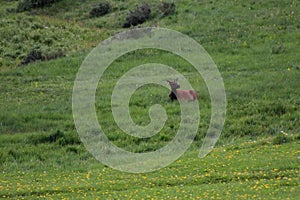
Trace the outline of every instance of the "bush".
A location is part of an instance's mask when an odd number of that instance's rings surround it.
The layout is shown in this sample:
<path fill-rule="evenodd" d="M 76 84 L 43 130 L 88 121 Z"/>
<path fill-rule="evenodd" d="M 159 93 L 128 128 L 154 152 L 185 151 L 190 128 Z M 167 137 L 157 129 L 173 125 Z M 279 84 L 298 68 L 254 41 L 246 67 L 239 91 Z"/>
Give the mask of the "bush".
<path fill-rule="evenodd" d="M 175 7 L 176 9 L 174 2 L 170 3 L 166 2 L 162 2 L 162 4 L 160 8 L 161 13 L 162 11 L 163 16 L 168 16 L 166 15 L 174 14 L 175 12 Z"/>
<path fill-rule="evenodd" d="M 50 60 L 65 56 L 64 52 L 61 50 L 55 51 L 57 52 L 44 53 L 38 48 L 33 48 L 21 62 L 20 65 L 21 66 L 37 61 L 43 61 Z"/>
<path fill-rule="evenodd" d="M 28 64 L 32 62 L 34 62 L 38 60 L 44 60 L 42 53 L 43 52 L 39 49 L 32 49 L 22 61 L 20 64 L 20 65 L 24 65 Z"/>
<path fill-rule="evenodd" d="M 40 8 L 51 5 L 54 3 L 58 2 L 60 0 L 24 0 L 20 2 L 19 3 L 17 9 L 18 12 L 28 11 L 35 8 Z"/>
<path fill-rule="evenodd" d="M 89 14 L 89 15 L 91 18 L 94 17 L 99 17 L 104 15 L 110 12 L 111 8 L 111 5 L 107 2 L 102 2 L 96 7 L 92 8 L 92 9 Z"/>
<path fill-rule="evenodd" d="M 143 23 L 150 18 L 151 10 L 149 6 L 145 3 L 137 7 L 135 11 L 129 13 L 126 18 L 126 22 L 122 25 L 123 28 L 127 28 L 131 26 L 135 26 Z"/>

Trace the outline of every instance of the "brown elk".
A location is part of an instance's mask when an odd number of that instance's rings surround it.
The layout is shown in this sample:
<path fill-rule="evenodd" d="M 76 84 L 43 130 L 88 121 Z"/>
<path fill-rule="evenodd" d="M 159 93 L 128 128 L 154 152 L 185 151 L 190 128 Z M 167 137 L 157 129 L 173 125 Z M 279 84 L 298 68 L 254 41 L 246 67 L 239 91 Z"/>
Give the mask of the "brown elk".
<path fill-rule="evenodd" d="M 171 81 L 167 80 L 171 88 L 171 92 L 170 92 L 169 96 L 172 101 L 174 100 L 185 101 L 193 101 L 198 100 L 199 97 L 196 91 L 192 90 L 178 90 L 179 87 L 180 89 L 180 85 L 177 83 L 178 79 L 177 77 L 174 81 Z"/>

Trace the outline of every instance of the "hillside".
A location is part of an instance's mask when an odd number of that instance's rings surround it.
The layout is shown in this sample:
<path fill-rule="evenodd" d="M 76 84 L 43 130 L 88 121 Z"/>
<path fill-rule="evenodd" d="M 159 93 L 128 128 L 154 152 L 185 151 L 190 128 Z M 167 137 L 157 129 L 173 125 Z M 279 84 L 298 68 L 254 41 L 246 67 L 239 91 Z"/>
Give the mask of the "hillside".
<path fill-rule="evenodd" d="M 259 2 L 245 3 L 235 1 L 227 3 L 207 1 L 191 4 L 183 1 L 177 5 L 175 14 L 163 17 L 159 13 L 159 1 L 149 4 L 153 11 L 150 20 L 140 26 L 146 27 L 156 22 L 159 26 L 180 31 L 198 41 L 207 51 L 217 65 L 224 79 L 228 101 L 228 113 L 224 135 L 231 136 L 276 134 L 282 130 L 291 133 L 299 132 L 298 120 L 299 98 L 298 82 L 299 72 L 299 23 L 296 3 Z M 71 118 L 70 102 L 72 84 L 78 68 L 88 52 L 102 40 L 117 32 L 124 31 L 121 27 L 129 10 L 134 10 L 137 4 L 133 1 L 126 3 L 118 1 L 112 1 L 112 12 L 99 18 L 89 18 L 88 14 L 92 6 L 97 4 L 93 1 L 69 5 L 68 0 L 57 2 L 54 6 L 18 13 L 10 10 L 18 6 L 16 1 L 5 1 L 2 7 L 1 34 L 2 39 L 1 52 L 1 72 L 3 107 L 1 132 L 7 133 L 41 131 L 48 131 L 51 125 L 37 127 L 24 122 L 28 117 L 33 121 L 48 121 L 43 116 L 66 107 L 64 112 L 57 112 L 58 119 Z M 23 58 L 35 48 L 39 49 L 45 54 L 61 51 L 65 57 L 48 62 L 38 61 L 29 66 L 17 67 Z M 140 53 L 133 56 L 135 63 L 145 62 L 152 59 L 171 65 L 179 66 L 181 61 L 173 61 L 169 55 L 159 55 L 155 52 L 142 57 Z M 202 92 L 203 105 L 208 105 L 209 99 L 204 83 L 199 82 L 196 88 Z M 41 107 L 36 108 L 31 106 L 30 102 L 44 102 L 52 99 L 53 104 L 49 102 L 46 107 L 52 107 L 40 113 Z M 65 125 L 54 129 L 67 129 Z M 191 83 L 195 81 L 191 76 Z M 124 61 L 124 66 L 129 65 Z M 39 87 L 35 88 L 37 82 Z"/>
<path fill-rule="evenodd" d="M 115 60 L 104 74 L 97 88 L 95 109 L 100 124 L 111 141 L 116 145 L 129 151 L 143 153 L 153 151 L 163 147 L 172 139 L 178 130 L 180 119 L 180 108 L 177 102 L 171 102 L 168 97 L 169 90 L 163 87 L 148 86 L 138 89 L 131 98 L 130 111 L 134 122 L 143 126 L 150 122 L 148 112 L 151 105 L 158 104 L 163 105 L 169 118 L 160 133 L 151 138 L 135 138 L 126 134 L 115 124 L 110 106 L 111 94 L 119 78 L 126 72 L 138 65 L 155 62 L 171 66 L 185 76 L 200 95 L 199 104 L 201 121 L 194 142 L 186 154 L 174 163 L 160 171 L 143 174 L 129 174 L 114 170 L 96 161 L 87 151 L 78 137 L 72 114 L 72 95 L 75 77 L 81 64 L 92 49 L 102 41 L 129 28 L 123 28 L 128 13 L 143 4 L 138 1 L 107 1 L 110 5 L 109 12 L 100 17 L 90 16 L 91 10 L 99 5 L 100 1 L 90 0 L 77 1 L 61 0 L 41 8 L 33 8 L 26 11 L 18 11 L 18 6 L 21 1 L 1 0 L 0 14 L 0 158 L 2 175 L 0 174 L 0 196 L 4 198 L 23 198 L 27 199 L 40 197 L 72 199 L 86 197 L 92 199 L 98 197 L 108 199 L 139 198 L 152 199 L 204 199 L 208 198 L 223 199 L 296 199 L 299 192 L 300 156 L 299 152 L 300 118 L 300 35 L 300 3 L 292 0 L 277 1 L 267 0 L 251 1 L 231 0 L 175 1 L 175 10 L 165 16 L 162 10 L 163 1 L 152 1 L 148 3 L 151 13 L 145 22 L 136 27 L 156 26 L 178 31 L 192 38 L 204 47 L 218 67 L 224 81 L 227 100 L 226 121 L 216 148 L 206 157 L 199 162 L 197 154 L 209 125 L 211 110 L 210 97 L 205 83 L 188 62 L 171 53 L 155 49 L 134 51 Z"/>

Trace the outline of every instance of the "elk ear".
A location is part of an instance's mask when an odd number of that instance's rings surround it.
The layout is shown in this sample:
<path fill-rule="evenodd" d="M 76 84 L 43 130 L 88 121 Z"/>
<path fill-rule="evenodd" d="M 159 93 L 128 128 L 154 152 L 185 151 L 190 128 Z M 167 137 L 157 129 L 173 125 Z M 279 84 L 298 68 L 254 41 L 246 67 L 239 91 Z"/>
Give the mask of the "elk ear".
<path fill-rule="evenodd" d="M 169 83 L 171 83 L 171 81 L 167 80 L 165 80 Z"/>
<path fill-rule="evenodd" d="M 178 76 L 175 80 L 174 78 L 174 82 L 177 82 L 179 80 Z"/>

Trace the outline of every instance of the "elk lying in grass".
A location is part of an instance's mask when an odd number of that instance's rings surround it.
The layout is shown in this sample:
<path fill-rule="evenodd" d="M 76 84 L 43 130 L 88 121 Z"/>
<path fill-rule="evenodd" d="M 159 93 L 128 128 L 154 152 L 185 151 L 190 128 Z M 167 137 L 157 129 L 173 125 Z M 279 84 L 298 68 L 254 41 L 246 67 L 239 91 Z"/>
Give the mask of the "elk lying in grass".
<path fill-rule="evenodd" d="M 167 80 L 171 88 L 171 92 L 170 92 L 169 96 L 172 101 L 174 100 L 185 101 L 193 101 L 198 100 L 198 96 L 199 97 L 196 91 L 192 90 L 178 90 L 179 87 L 180 89 L 180 85 L 177 83 L 178 79 L 178 78 L 173 81 L 171 81 Z"/>

